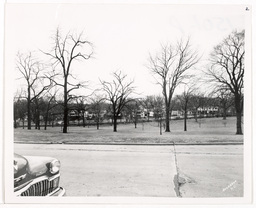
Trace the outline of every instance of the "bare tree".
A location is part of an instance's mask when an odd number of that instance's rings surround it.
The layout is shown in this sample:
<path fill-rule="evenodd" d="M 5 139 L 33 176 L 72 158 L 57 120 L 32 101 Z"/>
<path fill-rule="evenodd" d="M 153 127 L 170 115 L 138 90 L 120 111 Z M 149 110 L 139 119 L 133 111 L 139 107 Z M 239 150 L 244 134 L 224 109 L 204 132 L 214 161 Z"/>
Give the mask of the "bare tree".
<path fill-rule="evenodd" d="M 191 107 L 193 110 L 194 117 L 196 122 L 198 122 L 198 115 L 199 117 L 200 118 L 201 118 L 203 111 L 207 106 L 207 98 L 203 93 L 199 92 L 194 92 L 191 97 L 190 99 Z M 201 108 L 201 111 L 199 111 L 199 108 Z M 200 126 L 200 121 L 199 124 Z"/>
<path fill-rule="evenodd" d="M 35 129 L 41 130 L 40 129 L 40 121 L 41 107 L 43 103 L 42 97 L 35 97 L 37 98 L 33 99 L 32 108 L 32 121 L 33 121 L 35 125 Z"/>
<path fill-rule="evenodd" d="M 117 119 L 125 105 L 129 102 L 130 102 L 129 97 L 134 91 L 135 87 L 133 86 L 134 80 L 128 81 L 126 81 L 127 77 L 128 76 L 124 74 L 123 75 L 121 71 L 117 72 L 114 72 L 113 75 L 114 79 L 111 82 L 105 81 L 100 80 L 101 84 L 102 84 L 103 90 L 107 95 L 106 101 L 107 99 L 111 104 L 112 108 L 113 122 L 113 131 L 117 133 Z"/>
<path fill-rule="evenodd" d="M 14 119 L 14 128 L 17 128 L 18 127 L 17 120 L 22 121 L 22 126 L 24 130 L 25 117 L 26 119 L 27 111 L 27 100 L 21 97 L 21 95 L 20 95 L 16 97 L 15 96 L 14 103 L 14 109 L 13 113 Z"/>
<path fill-rule="evenodd" d="M 184 80 L 190 78 L 190 76 L 187 72 L 188 70 L 198 63 L 199 60 L 197 52 L 191 49 L 189 38 L 186 42 L 182 41 L 178 42 L 176 46 L 170 45 L 172 44 L 162 46 L 161 52 L 154 57 L 150 55 L 149 62 L 149 68 L 155 77 L 158 83 L 161 87 L 164 98 L 166 117 L 166 132 L 170 132 L 170 115 L 171 101 L 175 90 L 177 86 L 181 84 Z"/>
<path fill-rule="evenodd" d="M 187 116 L 189 105 L 190 100 L 192 96 L 192 94 L 194 90 L 193 86 L 188 86 L 190 87 L 185 88 L 181 95 L 178 95 L 178 98 L 180 102 L 180 105 L 182 109 L 184 112 L 184 131 L 187 131 Z"/>
<path fill-rule="evenodd" d="M 162 96 L 158 95 L 159 96 L 154 96 L 154 115 L 156 120 L 157 118 L 160 129 L 160 135 L 162 135 L 162 120 L 164 109 L 164 100 Z"/>
<path fill-rule="evenodd" d="M 63 39 L 58 28 L 54 37 L 54 42 L 52 50 L 49 52 L 43 52 L 52 58 L 52 63 L 54 67 L 53 73 L 49 76 L 55 84 L 55 85 L 59 86 L 63 88 L 63 114 L 64 118 L 63 129 L 63 133 L 67 133 L 68 119 L 68 103 L 71 98 L 72 100 L 71 92 L 82 87 L 86 87 L 84 82 L 78 82 L 74 76 L 72 72 L 72 66 L 75 61 L 84 60 L 88 60 L 92 55 L 92 44 L 88 41 L 83 38 L 82 33 L 78 36 L 68 33 Z"/>
<path fill-rule="evenodd" d="M 85 113 L 88 108 L 88 104 L 86 104 L 88 98 L 86 97 L 88 96 L 79 96 L 76 98 L 76 102 L 77 110 L 79 114 L 79 121 L 81 117 L 82 119 L 82 126 L 85 127 Z M 81 123 L 77 124 L 80 125 L 80 124 Z"/>
<path fill-rule="evenodd" d="M 48 92 L 44 94 L 41 105 L 42 105 L 41 109 L 44 122 L 44 130 L 48 129 L 47 128 L 47 124 L 49 120 L 50 119 L 48 118 L 53 119 L 50 115 L 51 110 L 57 106 L 58 106 L 58 101 L 57 103 L 56 97 L 57 91 L 53 91 L 53 92 L 48 91 Z"/>
<path fill-rule="evenodd" d="M 48 79 L 48 83 L 45 79 L 44 68 L 42 64 L 37 60 L 33 57 L 32 53 L 31 52 L 27 54 L 24 54 L 18 53 L 17 56 L 16 64 L 17 68 L 22 75 L 22 78 L 25 79 L 27 88 L 26 95 L 24 95 L 27 100 L 27 119 L 28 125 L 27 127 L 30 131 L 31 127 L 31 103 L 39 97 L 44 91 L 49 89 L 51 87 L 51 83 Z"/>
<path fill-rule="evenodd" d="M 96 95 L 90 99 L 91 101 L 90 108 L 92 112 L 94 115 L 94 119 L 96 123 L 97 129 L 98 130 L 100 125 L 100 121 L 101 122 L 103 118 L 102 114 L 104 109 L 104 106 L 105 102 L 104 104 L 105 98 L 103 96 L 99 95 Z"/>
<path fill-rule="evenodd" d="M 152 111 L 154 106 L 154 96 L 152 95 L 148 96 L 145 96 L 147 97 L 143 99 L 142 102 L 142 106 L 146 109 L 147 113 L 147 120 L 149 123 L 150 115 L 150 111 Z"/>
<path fill-rule="evenodd" d="M 141 105 L 141 100 L 137 98 L 137 99 L 135 98 L 133 99 L 129 100 L 131 101 L 125 106 L 126 115 L 130 118 L 128 119 L 134 123 L 134 127 L 137 128 L 137 125 L 139 120 L 139 116 L 138 114 L 140 113 L 141 107 L 140 109 Z"/>
<path fill-rule="evenodd" d="M 226 120 L 227 114 L 228 109 L 232 106 L 234 105 L 234 100 L 233 95 L 230 91 L 230 90 L 225 87 L 221 87 L 217 86 L 219 87 L 217 88 L 211 93 L 214 98 L 212 98 L 216 100 L 215 104 L 221 109 L 223 120 Z"/>
<path fill-rule="evenodd" d="M 244 76 L 244 56 L 245 52 L 244 47 L 244 30 L 240 31 L 241 32 L 234 31 L 227 37 L 218 45 L 214 49 L 211 55 L 210 62 L 211 60 L 211 67 L 208 69 L 207 74 L 209 77 L 211 82 L 215 83 L 218 85 L 227 87 L 234 96 L 234 101 L 235 105 L 237 122 L 236 125 L 236 134 L 242 134 L 242 122 L 243 100 Z"/>

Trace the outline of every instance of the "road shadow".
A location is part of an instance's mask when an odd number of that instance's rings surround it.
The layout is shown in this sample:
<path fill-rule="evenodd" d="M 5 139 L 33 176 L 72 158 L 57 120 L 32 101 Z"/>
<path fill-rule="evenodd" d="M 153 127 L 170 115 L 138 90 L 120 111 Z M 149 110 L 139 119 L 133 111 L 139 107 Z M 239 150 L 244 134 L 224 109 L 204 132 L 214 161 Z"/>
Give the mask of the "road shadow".
<path fill-rule="evenodd" d="M 180 187 L 178 174 L 176 174 L 173 179 L 174 186 L 174 190 L 176 194 L 177 197 L 181 197 L 180 191 Z"/>

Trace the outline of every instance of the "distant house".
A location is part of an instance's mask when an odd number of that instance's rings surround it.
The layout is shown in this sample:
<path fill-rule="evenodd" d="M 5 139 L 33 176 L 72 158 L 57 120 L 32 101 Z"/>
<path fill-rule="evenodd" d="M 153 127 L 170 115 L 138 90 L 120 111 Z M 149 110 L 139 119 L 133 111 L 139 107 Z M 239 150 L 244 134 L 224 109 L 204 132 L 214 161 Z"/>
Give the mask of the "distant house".
<path fill-rule="evenodd" d="M 198 113 L 205 116 L 210 116 L 217 115 L 219 111 L 219 108 L 217 107 L 209 106 L 211 107 L 198 108 Z"/>

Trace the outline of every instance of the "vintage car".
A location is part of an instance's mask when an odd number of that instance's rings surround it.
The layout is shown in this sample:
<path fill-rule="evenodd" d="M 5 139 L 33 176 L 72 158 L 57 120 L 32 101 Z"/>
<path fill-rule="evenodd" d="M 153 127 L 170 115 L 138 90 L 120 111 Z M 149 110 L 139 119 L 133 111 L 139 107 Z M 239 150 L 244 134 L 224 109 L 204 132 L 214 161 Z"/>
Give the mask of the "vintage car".
<path fill-rule="evenodd" d="M 22 156 L 14 153 L 14 191 L 16 196 L 63 196 L 66 190 L 59 186 L 60 178 L 60 161 L 54 158 L 48 157 L 26 156 Z"/>

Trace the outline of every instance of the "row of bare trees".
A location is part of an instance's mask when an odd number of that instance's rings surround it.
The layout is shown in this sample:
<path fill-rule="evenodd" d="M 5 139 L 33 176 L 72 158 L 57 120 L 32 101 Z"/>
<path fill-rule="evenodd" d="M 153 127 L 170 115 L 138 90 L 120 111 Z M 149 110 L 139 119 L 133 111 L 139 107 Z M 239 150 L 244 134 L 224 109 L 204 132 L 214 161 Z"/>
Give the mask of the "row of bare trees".
<path fill-rule="evenodd" d="M 102 87 L 103 85 L 103 90 L 107 95 L 107 100 L 111 103 L 112 107 L 112 111 L 114 128 L 113 131 L 116 132 L 117 130 L 117 121 L 118 115 L 120 115 L 124 107 L 131 101 L 130 97 L 133 92 L 134 92 L 135 88 L 133 85 L 134 81 L 135 80 L 131 80 L 127 81 L 127 75 L 122 74 L 121 71 L 119 72 L 115 72 L 113 75 L 114 77 L 112 82 L 105 81 L 101 81 Z"/>
<path fill-rule="evenodd" d="M 38 98 L 43 95 L 44 92 L 50 93 L 53 88 L 57 88 L 62 89 L 63 95 L 62 93 L 63 101 L 62 103 L 63 107 L 64 122 L 63 129 L 63 133 L 67 133 L 68 119 L 68 104 L 76 95 L 71 94 L 75 90 L 86 86 L 86 83 L 82 81 L 78 81 L 73 72 L 73 63 L 82 59 L 87 60 L 92 56 L 92 44 L 88 41 L 83 38 L 82 33 L 78 36 L 69 33 L 63 38 L 60 33 L 58 28 L 53 39 L 53 48 L 48 52 L 42 52 L 51 58 L 50 62 L 50 66 L 41 64 L 37 59 L 36 61 L 30 52 L 28 55 L 18 54 L 17 59 L 17 69 L 21 72 L 22 76 L 26 81 L 27 89 L 24 95 L 27 101 L 27 111 L 28 129 L 31 129 L 31 103 L 33 102 L 37 103 Z"/>
<path fill-rule="evenodd" d="M 75 62 L 91 59 L 93 52 L 93 45 L 84 38 L 82 34 L 76 35 L 69 33 L 63 38 L 58 28 L 53 39 L 53 48 L 48 52 L 41 52 L 50 58 L 49 64 L 43 64 L 32 56 L 32 52 L 27 55 L 18 53 L 17 58 L 17 67 L 26 83 L 26 89 L 22 96 L 27 100 L 27 110 L 28 129 L 31 129 L 31 103 L 35 106 L 37 118 L 40 114 L 40 99 L 47 97 L 48 101 L 48 106 L 46 112 L 49 112 L 51 107 L 59 100 L 58 105 L 62 105 L 63 117 L 63 133 L 67 133 L 68 119 L 68 115 L 70 108 L 69 104 L 75 101 L 81 104 L 81 111 L 85 112 L 83 96 L 78 96 L 74 90 L 88 87 L 87 81 L 79 80 L 74 75 Z M 185 41 L 181 40 L 174 44 L 163 45 L 158 53 L 149 56 L 148 67 L 152 73 L 162 90 L 162 98 L 164 103 L 165 127 L 165 132 L 170 132 L 170 117 L 172 109 L 174 96 L 177 88 L 182 85 L 186 86 L 184 92 L 179 97 L 179 103 L 182 107 L 185 113 L 184 124 L 184 130 L 186 130 L 187 111 L 192 98 L 193 91 L 197 90 L 195 85 L 191 84 L 200 60 L 199 53 L 192 46 L 189 39 Z M 214 47 L 213 51 L 210 55 L 209 63 L 203 71 L 208 83 L 213 83 L 214 88 L 213 93 L 218 96 L 221 101 L 223 108 L 228 108 L 232 103 L 235 105 L 237 120 L 237 134 L 242 134 L 243 89 L 244 63 L 244 31 L 239 32 L 234 31 L 218 45 Z M 111 112 L 113 120 L 113 132 L 117 131 L 117 118 L 123 111 L 128 110 L 136 109 L 136 99 L 132 99 L 135 93 L 134 80 L 129 80 L 127 75 L 119 71 L 114 71 L 112 81 L 100 80 L 101 90 L 105 95 L 95 100 L 95 109 L 99 108 L 99 103 L 106 100 L 111 106 Z M 201 97 L 199 95 L 198 106 L 201 106 L 200 101 Z M 152 101 L 145 101 L 145 107 Z M 57 92 L 59 97 L 56 99 Z"/>
<path fill-rule="evenodd" d="M 237 129 L 236 134 L 242 134 L 242 123 L 243 105 L 244 73 L 244 67 L 245 47 L 244 49 L 245 41 L 244 43 L 245 35 L 245 30 L 239 32 L 235 31 L 233 32 L 220 43 L 216 46 L 211 54 L 210 62 L 211 64 L 209 68 L 206 73 L 207 73 L 210 82 L 215 83 L 216 87 L 221 90 L 224 89 L 232 93 L 236 110 L 237 123 L 236 124 Z"/>
<path fill-rule="evenodd" d="M 237 129 L 236 134 L 242 134 L 243 95 L 244 81 L 244 57 L 245 53 L 244 44 L 244 36 L 245 31 L 239 31 L 241 32 L 234 31 L 219 44 L 215 47 L 210 55 L 209 64 L 204 72 L 207 78 L 207 82 L 213 83 L 215 89 L 220 93 L 225 91 L 232 94 L 234 105 L 235 103 L 237 122 L 236 127 Z M 191 49 L 191 46 L 189 40 L 185 42 L 181 41 L 175 46 L 171 45 L 162 46 L 161 50 L 154 58 L 150 55 L 150 69 L 153 73 L 162 89 L 162 93 L 165 101 L 166 121 L 166 132 L 170 131 L 169 123 L 170 107 L 173 95 L 177 86 L 185 82 L 193 75 L 190 69 L 196 66 L 200 60 L 196 51 Z M 183 97 L 186 105 L 188 95 L 186 91 Z"/>
<path fill-rule="evenodd" d="M 31 122 L 33 121 L 34 124 L 36 129 L 40 129 L 41 127 L 42 117 L 44 122 L 44 126 L 45 130 L 47 128 L 47 124 L 49 120 L 52 113 L 53 112 L 55 112 L 60 111 L 61 107 L 60 102 L 57 101 L 55 96 L 47 96 L 35 98 L 32 102 L 29 103 L 31 109 L 30 114 L 30 121 L 29 123 L 28 117 L 28 113 L 27 108 L 28 104 L 28 100 L 21 96 L 19 96 L 15 98 L 14 105 L 14 127 L 17 127 L 17 121 L 22 121 L 23 125 L 23 129 L 25 124 L 25 119 L 29 129 L 31 129 Z"/>
<path fill-rule="evenodd" d="M 162 93 L 164 97 L 166 117 L 166 132 L 170 132 L 170 124 L 169 122 L 170 118 L 171 102 L 176 88 L 187 80 L 191 78 L 191 73 L 188 73 L 189 69 L 196 65 L 199 61 L 198 53 L 191 49 L 190 41 L 188 39 L 185 43 L 181 40 L 174 46 L 170 44 L 162 46 L 161 51 L 153 57 L 154 56 L 150 55 L 149 64 L 149 69 L 152 71 L 156 78 L 157 82 L 162 88 Z"/>
<path fill-rule="evenodd" d="M 164 117 L 165 113 L 164 100 L 161 95 L 155 96 L 156 95 L 147 96 L 144 98 L 129 98 L 119 114 L 114 119 L 114 114 L 112 113 L 113 105 L 102 95 L 95 95 L 88 97 L 78 97 L 68 104 L 69 111 L 68 120 L 69 125 L 73 124 L 85 127 L 87 125 L 96 125 L 97 129 L 99 129 L 101 123 L 115 124 L 113 129 L 117 131 L 117 121 L 119 120 L 126 123 L 134 123 L 135 128 L 137 128 L 137 124 L 152 121 L 157 121 L 161 126 L 165 119 Z M 189 118 L 194 118 L 197 123 L 198 117 L 211 116 L 223 116 L 223 119 L 226 119 L 227 112 L 229 109 L 229 115 L 233 113 L 234 106 L 231 97 L 224 101 L 222 97 L 209 97 L 198 93 L 190 88 L 184 89 L 183 93 L 177 95 L 172 99 L 170 115 L 184 118 L 184 131 L 187 131 L 187 124 L 188 112 L 189 114 Z M 47 96 L 45 97 L 40 97 L 36 102 L 32 102 L 31 108 L 32 120 L 35 124 L 35 129 L 40 129 L 43 121 L 45 131 L 48 126 L 62 125 L 63 117 L 63 100 L 57 100 L 57 96 Z M 25 120 L 27 113 L 26 107 L 28 101 L 18 96 L 14 103 L 14 113 L 15 127 L 22 125 L 24 129 Z"/>
<path fill-rule="evenodd" d="M 17 58 L 17 67 L 21 74 L 22 74 L 22 78 L 25 79 L 27 88 L 26 92 L 24 95 L 27 100 L 27 111 L 28 129 L 31 129 L 31 103 L 34 102 L 38 104 L 37 102 L 40 96 L 51 87 L 51 83 L 48 79 L 48 83 L 45 79 L 44 74 L 44 68 L 43 64 L 42 64 L 32 56 L 32 52 L 26 55 L 18 53 Z"/>

